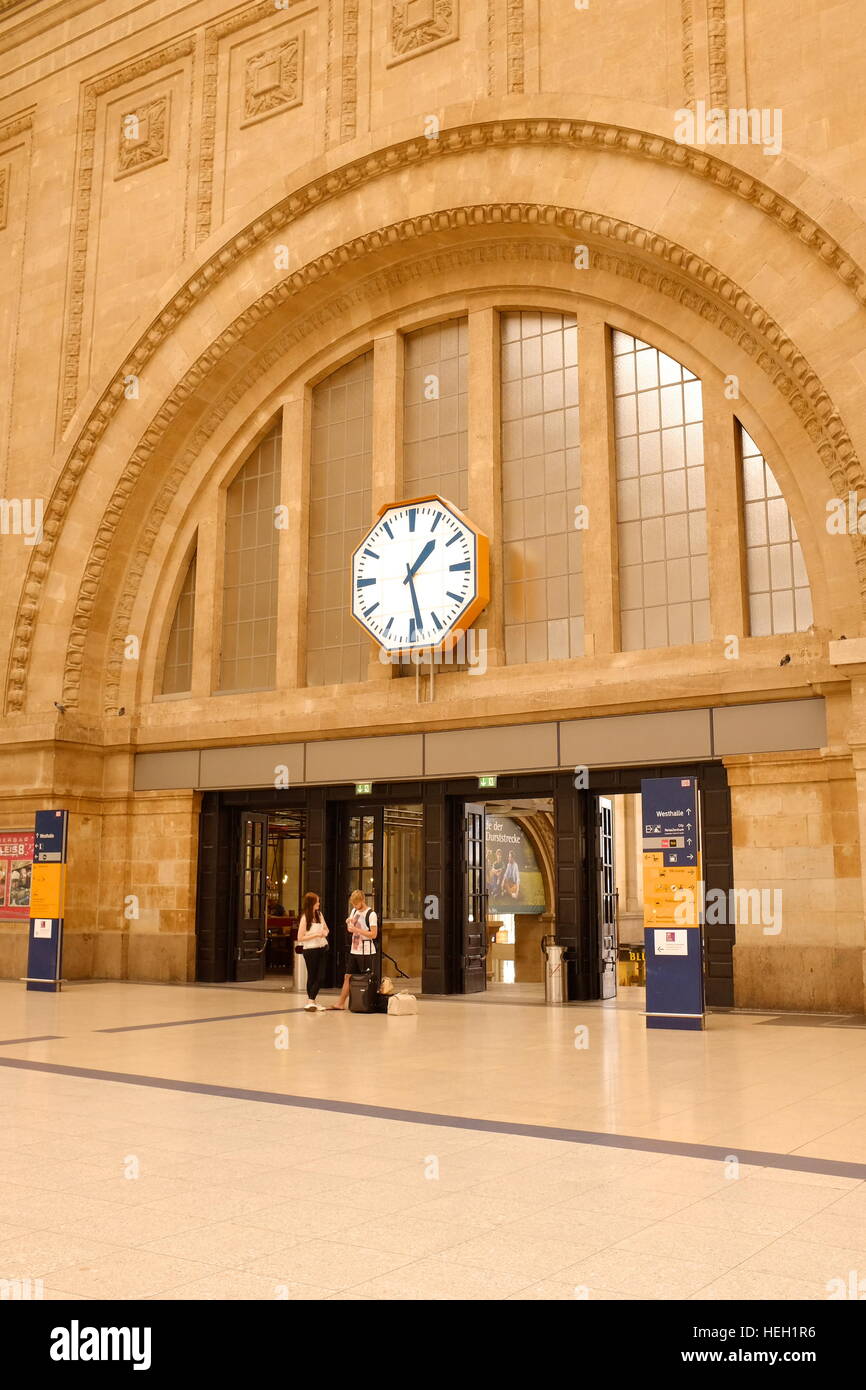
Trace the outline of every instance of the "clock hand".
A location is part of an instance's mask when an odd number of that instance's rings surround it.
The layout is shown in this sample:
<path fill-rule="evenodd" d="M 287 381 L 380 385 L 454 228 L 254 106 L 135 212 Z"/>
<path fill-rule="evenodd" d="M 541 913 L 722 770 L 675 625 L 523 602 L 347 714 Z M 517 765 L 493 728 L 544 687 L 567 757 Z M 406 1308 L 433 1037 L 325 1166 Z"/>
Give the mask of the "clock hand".
<path fill-rule="evenodd" d="M 411 571 L 407 563 L 407 574 L 404 583 L 408 582 L 414 610 L 416 626 L 421 629 L 423 625 L 414 584 Z"/>
<path fill-rule="evenodd" d="M 415 575 L 432 552 L 436 544 L 435 540 L 429 540 L 423 548 L 411 569 L 407 565 L 407 575 L 403 582 L 406 583 Z"/>

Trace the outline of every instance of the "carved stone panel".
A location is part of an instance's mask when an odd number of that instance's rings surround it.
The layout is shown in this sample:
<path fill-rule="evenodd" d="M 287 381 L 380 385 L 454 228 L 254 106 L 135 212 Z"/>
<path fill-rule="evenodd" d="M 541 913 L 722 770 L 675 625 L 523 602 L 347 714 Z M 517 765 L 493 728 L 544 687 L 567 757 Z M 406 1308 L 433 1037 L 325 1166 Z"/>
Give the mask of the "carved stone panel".
<path fill-rule="evenodd" d="M 121 117 L 118 137 L 116 178 L 120 178 L 169 159 L 170 92 L 128 110 Z"/>
<path fill-rule="evenodd" d="M 455 40 L 459 37 L 457 0 L 392 0 L 391 37 L 391 56 L 387 65 L 396 64 Z"/>
<path fill-rule="evenodd" d="M 298 34 L 281 43 L 250 56 L 246 61 L 244 85 L 244 118 L 241 124 L 245 126 L 301 104 L 303 100 L 303 34 Z"/>

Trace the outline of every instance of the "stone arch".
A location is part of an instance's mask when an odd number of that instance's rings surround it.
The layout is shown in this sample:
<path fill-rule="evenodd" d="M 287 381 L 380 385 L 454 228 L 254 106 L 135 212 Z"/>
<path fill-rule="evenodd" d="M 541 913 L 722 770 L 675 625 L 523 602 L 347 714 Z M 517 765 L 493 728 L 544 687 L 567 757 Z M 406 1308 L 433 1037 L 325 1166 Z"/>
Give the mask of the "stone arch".
<path fill-rule="evenodd" d="M 670 237 L 635 222 L 566 205 L 500 202 L 450 206 L 408 218 L 336 245 L 260 293 L 218 335 L 202 338 L 202 352 L 155 410 L 127 459 L 110 503 L 95 531 L 70 628 L 64 689 L 73 703 L 88 637 L 107 621 L 99 605 L 101 577 L 114 543 L 117 525 L 147 464 L 174 419 L 183 413 L 203 419 L 209 393 L 217 395 L 262 326 L 290 300 L 309 302 L 311 313 L 326 313 L 322 288 L 364 258 L 381 268 L 407 245 L 443 247 L 484 230 L 495 241 L 522 226 L 537 240 L 557 238 L 560 257 L 569 237 L 584 236 L 609 260 L 605 273 L 627 277 L 656 295 L 667 295 L 705 321 L 709 318 L 765 373 L 800 422 L 837 493 L 864 485 L 855 446 L 820 377 L 775 319 L 726 273 Z M 206 296 L 286 227 L 370 180 L 425 168 L 450 156 L 464 157 L 525 147 L 631 157 L 706 181 L 750 206 L 800 244 L 820 270 L 829 272 L 851 297 L 852 312 L 866 301 L 866 279 L 841 242 L 768 184 L 742 168 L 648 132 L 594 122 L 531 118 L 470 123 L 443 130 L 439 142 L 407 139 L 310 180 L 251 221 L 197 266 L 144 329 L 105 389 L 86 403 L 76 418 L 46 517 L 44 538 L 32 556 L 19 603 L 6 694 L 8 711 L 24 710 L 38 612 L 52 559 L 81 478 L 123 402 L 123 376 L 140 372 L 181 325 L 197 321 Z M 866 588 L 866 559 L 859 537 L 853 537 L 861 596 Z M 146 563 L 144 553 L 136 553 L 129 568 L 133 589 Z M 101 633 L 113 651 L 118 632 Z"/>
<path fill-rule="evenodd" d="M 678 295 L 689 311 L 705 321 L 715 318 L 715 327 L 729 339 L 739 334 L 746 356 L 754 361 L 759 349 L 753 326 L 758 307 L 746 303 L 734 318 L 727 298 L 699 295 L 684 276 L 674 276 L 668 271 L 654 270 L 622 249 L 621 228 L 598 228 L 597 221 L 587 218 L 583 230 L 590 226 L 598 250 L 596 263 L 619 280 L 630 277 L 644 288 L 653 287 L 663 299 Z M 307 342 L 310 328 L 335 322 L 346 310 L 350 297 L 338 293 L 307 320 L 296 321 L 263 359 L 238 376 L 197 431 L 187 456 L 190 464 L 230 410 L 245 401 L 267 366 L 281 362 L 293 343 Z M 828 420 L 809 408 L 810 400 L 818 401 L 816 382 L 802 358 L 789 353 L 790 374 L 778 366 L 778 359 L 764 352 L 760 364 L 771 385 L 788 405 L 795 399 L 798 408 L 794 412 L 809 438 L 818 438 L 837 469 L 833 482 L 838 489 L 848 485 L 835 462 L 838 431 L 830 442 Z M 531 243 L 519 239 L 496 246 L 487 242 L 463 252 L 467 266 L 508 254 L 517 262 L 536 260 L 548 267 L 569 265 L 570 243 L 553 241 L 540 236 Z M 126 606 L 116 613 L 107 663 L 109 677 L 106 709 L 116 708 L 123 638 L 136 593 L 130 589 Z M 457 251 L 405 259 L 396 273 L 410 283 L 459 259 Z M 75 702 L 76 660 L 70 646 L 64 701 Z M 382 288 L 380 272 L 357 285 L 352 293 L 361 300 Z M 177 491 L 175 480 L 167 482 L 153 516 L 161 515 Z M 473 223 L 473 209 L 459 211 L 466 225 L 484 228 L 492 210 L 484 208 L 485 218 Z M 768 328 L 784 350 L 787 345 L 778 326 L 768 322 Z M 675 263 L 682 248 L 669 248 L 668 254 Z M 693 257 L 693 269 L 702 274 L 706 268 Z M 797 382 L 802 383 L 802 406 L 797 395 Z M 159 526 L 154 520 L 151 541 Z M 333 366 L 345 358 L 339 352 Z M 536 210 L 522 209 L 531 218 Z M 836 420 L 831 418 L 829 428 L 835 428 Z M 631 229 L 636 237 L 641 229 Z"/>

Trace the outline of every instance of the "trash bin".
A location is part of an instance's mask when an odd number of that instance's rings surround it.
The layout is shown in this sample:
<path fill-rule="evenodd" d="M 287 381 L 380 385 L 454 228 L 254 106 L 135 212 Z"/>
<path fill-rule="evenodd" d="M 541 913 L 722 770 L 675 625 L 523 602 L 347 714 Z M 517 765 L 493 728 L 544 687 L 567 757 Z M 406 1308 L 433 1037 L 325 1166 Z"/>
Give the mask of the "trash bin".
<path fill-rule="evenodd" d="M 564 1004 L 567 1000 L 565 954 L 567 948 L 557 943 L 553 936 L 545 936 L 542 940 L 542 949 L 545 960 L 544 974 L 545 1004 Z"/>
<path fill-rule="evenodd" d="M 307 971 L 305 959 L 303 953 L 294 955 L 294 963 L 292 988 L 296 992 L 306 993 L 307 983 Z"/>

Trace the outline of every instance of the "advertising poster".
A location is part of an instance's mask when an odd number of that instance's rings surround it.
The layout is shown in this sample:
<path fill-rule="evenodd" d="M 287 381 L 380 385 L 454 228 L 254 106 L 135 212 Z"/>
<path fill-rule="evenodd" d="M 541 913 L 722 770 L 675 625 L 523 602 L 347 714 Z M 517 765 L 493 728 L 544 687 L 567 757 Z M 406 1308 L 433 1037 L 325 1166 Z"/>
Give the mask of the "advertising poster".
<path fill-rule="evenodd" d="M 531 843 L 519 824 L 507 816 L 487 815 L 485 824 L 486 882 L 488 894 L 488 912 L 493 916 L 516 914 L 539 914 L 545 912 L 545 898 L 543 880 Z"/>
<path fill-rule="evenodd" d="M 0 836 L 0 918 L 29 920 L 32 865 L 34 850 L 34 833 L 30 831 L 1 831 Z"/>

